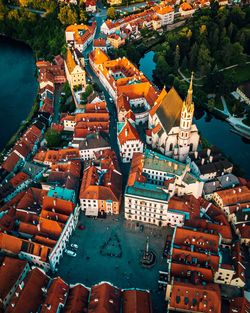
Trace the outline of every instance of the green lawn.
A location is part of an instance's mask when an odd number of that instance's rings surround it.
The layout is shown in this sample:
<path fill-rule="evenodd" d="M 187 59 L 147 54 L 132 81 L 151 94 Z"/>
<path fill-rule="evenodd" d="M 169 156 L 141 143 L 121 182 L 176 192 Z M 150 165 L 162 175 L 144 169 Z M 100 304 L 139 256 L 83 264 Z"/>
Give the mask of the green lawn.
<path fill-rule="evenodd" d="M 234 83 L 239 84 L 248 81 L 250 81 L 250 64 L 246 64 L 246 65 L 226 70 L 224 72 L 225 77 L 232 77 Z"/>

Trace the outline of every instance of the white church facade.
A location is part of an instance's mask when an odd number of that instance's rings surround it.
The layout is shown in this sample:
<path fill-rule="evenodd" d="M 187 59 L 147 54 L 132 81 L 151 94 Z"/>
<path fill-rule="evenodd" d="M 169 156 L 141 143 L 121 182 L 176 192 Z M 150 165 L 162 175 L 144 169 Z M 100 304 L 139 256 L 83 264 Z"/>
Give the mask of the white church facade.
<path fill-rule="evenodd" d="M 186 99 L 183 101 L 173 86 L 168 93 L 164 88 L 155 103 L 149 114 L 148 127 L 146 134 L 147 143 L 151 145 L 153 149 L 157 150 L 163 154 L 183 162 L 187 157 L 189 152 L 193 152 L 197 151 L 199 140 L 198 128 L 193 123 L 194 105 L 192 96 L 193 92 L 192 83 L 193 85 L 193 73 L 192 75 Z"/>

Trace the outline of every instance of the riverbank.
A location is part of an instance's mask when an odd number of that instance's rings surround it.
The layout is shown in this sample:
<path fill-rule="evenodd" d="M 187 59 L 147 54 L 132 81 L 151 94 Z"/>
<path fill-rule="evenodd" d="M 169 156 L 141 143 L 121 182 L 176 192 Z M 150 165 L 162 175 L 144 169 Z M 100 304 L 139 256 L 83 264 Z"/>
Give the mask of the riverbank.
<path fill-rule="evenodd" d="M 27 127 L 39 108 L 38 88 L 35 63 L 32 55 L 32 51 L 28 45 L 18 40 L 12 39 L 6 36 L 1 36 L 0 39 L 1 52 L 0 59 L 0 66 L 2 70 L 0 77 L 0 86 L 1 90 L 0 99 L 0 110 L 1 108 L 0 125 L 1 136 L 0 143 L 0 160 L 15 143 L 22 133 Z"/>

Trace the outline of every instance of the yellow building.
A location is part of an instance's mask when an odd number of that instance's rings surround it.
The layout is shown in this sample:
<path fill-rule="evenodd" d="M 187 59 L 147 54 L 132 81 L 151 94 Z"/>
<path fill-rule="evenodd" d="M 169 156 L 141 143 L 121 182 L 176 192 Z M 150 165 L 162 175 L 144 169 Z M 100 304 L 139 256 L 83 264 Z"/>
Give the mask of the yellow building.
<path fill-rule="evenodd" d="M 125 39 L 120 37 L 120 36 L 116 34 L 112 34 L 106 38 L 108 39 L 108 40 L 112 46 L 116 49 L 117 49 L 121 46 L 125 44 Z"/>
<path fill-rule="evenodd" d="M 72 50 L 72 52 L 68 47 L 67 51 L 65 63 L 65 70 L 67 79 L 69 84 L 71 88 L 73 88 L 77 86 L 82 86 L 84 89 L 86 86 L 86 73 L 84 69 L 84 63 L 81 58 L 78 58 L 76 51 Z"/>

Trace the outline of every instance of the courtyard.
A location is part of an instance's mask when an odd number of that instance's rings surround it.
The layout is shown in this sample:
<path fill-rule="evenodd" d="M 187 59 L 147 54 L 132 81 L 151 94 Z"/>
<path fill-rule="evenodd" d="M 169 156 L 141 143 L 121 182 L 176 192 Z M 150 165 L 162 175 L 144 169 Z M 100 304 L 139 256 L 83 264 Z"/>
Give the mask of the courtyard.
<path fill-rule="evenodd" d="M 167 265 L 166 258 L 163 258 L 163 252 L 167 234 L 171 234 L 171 229 L 167 229 L 145 226 L 140 226 L 133 222 L 124 221 L 123 216 L 109 216 L 105 219 L 95 219 L 80 214 L 79 223 L 83 229 L 77 228 L 71 237 L 69 244 L 69 250 L 71 242 L 78 244 L 77 257 L 72 257 L 65 254 L 61 260 L 57 274 L 69 283 L 73 284 L 79 282 L 89 287 L 102 281 L 107 281 L 120 288 L 137 288 L 151 290 L 154 312 L 158 313 L 164 312 L 164 292 L 159 290 L 158 285 L 159 275 L 159 271 L 167 271 Z M 147 235 L 149 238 L 149 249 L 155 253 L 156 257 L 156 262 L 152 267 L 146 268 L 141 265 L 140 261 L 145 249 Z"/>

